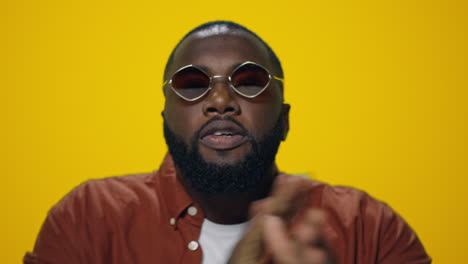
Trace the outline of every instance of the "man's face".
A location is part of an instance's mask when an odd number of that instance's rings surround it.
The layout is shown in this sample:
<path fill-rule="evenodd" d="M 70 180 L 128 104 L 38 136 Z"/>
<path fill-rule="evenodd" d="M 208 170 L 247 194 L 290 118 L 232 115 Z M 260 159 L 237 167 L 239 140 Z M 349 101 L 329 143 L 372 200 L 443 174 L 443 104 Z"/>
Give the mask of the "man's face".
<path fill-rule="evenodd" d="M 267 138 L 269 133 L 276 127 L 276 137 L 281 140 L 285 138 L 288 128 L 288 114 L 289 106 L 282 103 L 282 93 L 280 84 L 277 80 L 272 80 L 266 90 L 258 96 L 251 99 L 240 96 L 230 87 L 226 78 L 214 78 L 211 86 L 212 90 L 202 98 L 194 102 L 188 102 L 176 95 L 167 84 L 165 88 L 166 100 L 164 113 L 165 125 L 168 130 L 191 151 L 195 150 L 204 162 L 215 165 L 235 165 L 241 163 L 254 152 L 254 142 L 261 142 Z M 234 33 L 208 36 L 196 33 L 187 38 L 179 47 L 174 56 L 174 60 L 168 71 L 170 75 L 178 69 L 189 64 L 195 65 L 203 69 L 211 76 L 218 75 L 229 76 L 237 66 L 247 61 L 255 62 L 267 68 L 271 74 L 276 75 L 265 47 L 256 39 L 243 31 L 235 31 Z M 233 130 L 236 135 L 225 135 L 228 130 Z M 176 164 L 182 162 L 173 157 Z"/>

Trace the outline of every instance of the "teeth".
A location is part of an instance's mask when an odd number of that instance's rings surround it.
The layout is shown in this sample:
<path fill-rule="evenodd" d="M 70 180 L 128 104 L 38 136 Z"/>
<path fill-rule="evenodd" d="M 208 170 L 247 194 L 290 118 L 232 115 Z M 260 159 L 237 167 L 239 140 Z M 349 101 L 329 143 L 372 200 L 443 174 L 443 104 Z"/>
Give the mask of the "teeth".
<path fill-rule="evenodd" d="M 214 135 L 217 136 L 232 136 L 233 134 L 229 132 L 215 132 Z"/>

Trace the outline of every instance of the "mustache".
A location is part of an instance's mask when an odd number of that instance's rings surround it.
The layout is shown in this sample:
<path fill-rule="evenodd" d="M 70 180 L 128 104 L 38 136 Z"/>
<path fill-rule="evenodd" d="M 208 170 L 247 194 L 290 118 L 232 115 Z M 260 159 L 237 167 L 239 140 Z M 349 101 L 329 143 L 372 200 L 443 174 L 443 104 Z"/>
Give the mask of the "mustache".
<path fill-rule="evenodd" d="M 251 137 L 249 131 L 238 121 L 232 117 L 230 116 L 226 116 L 222 117 L 218 116 L 215 116 L 202 125 L 195 133 L 193 138 L 194 140 L 200 138 L 201 131 L 210 124 L 215 121 L 229 121 L 234 123 L 243 131 L 244 135 L 250 139 L 251 139 Z"/>

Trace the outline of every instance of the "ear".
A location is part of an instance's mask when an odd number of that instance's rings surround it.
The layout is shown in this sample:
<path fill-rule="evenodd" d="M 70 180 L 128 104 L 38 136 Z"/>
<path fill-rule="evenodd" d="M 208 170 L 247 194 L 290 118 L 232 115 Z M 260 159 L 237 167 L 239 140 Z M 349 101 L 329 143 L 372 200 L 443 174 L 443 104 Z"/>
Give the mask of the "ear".
<path fill-rule="evenodd" d="M 282 104 L 282 108 L 281 112 L 283 125 L 282 140 L 283 141 L 285 140 L 289 131 L 289 114 L 291 106 L 288 104 Z"/>

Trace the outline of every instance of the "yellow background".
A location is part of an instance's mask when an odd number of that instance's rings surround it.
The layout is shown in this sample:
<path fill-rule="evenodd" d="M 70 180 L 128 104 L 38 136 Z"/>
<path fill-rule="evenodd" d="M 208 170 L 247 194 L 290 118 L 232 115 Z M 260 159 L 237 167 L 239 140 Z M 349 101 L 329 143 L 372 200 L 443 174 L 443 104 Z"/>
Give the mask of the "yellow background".
<path fill-rule="evenodd" d="M 314 178 L 331 183 L 355 186 L 388 203 L 401 214 L 417 232 L 435 263 L 463 263 L 468 259 L 467 206 L 468 149 L 467 138 L 467 61 L 467 4 L 463 0 L 417 1 L 338 1 L 334 0 L 312 1 L 186 1 L 91 1 L 38 1 L 0 0 L 1 171 L 1 263 L 19 263 L 25 251 L 32 249 L 35 238 L 48 209 L 73 187 L 90 178 L 150 171 L 157 168 L 166 150 L 162 134 L 161 112 L 163 105 L 161 87 L 163 66 L 172 48 L 185 32 L 201 23 L 217 19 L 233 20 L 247 26 L 264 38 L 275 50 L 283 63 L 286 77 L 286 101 L 292 104 L 291 132 L 278 157 L 279 168 L 290 173 L 310 173 Z"/>

